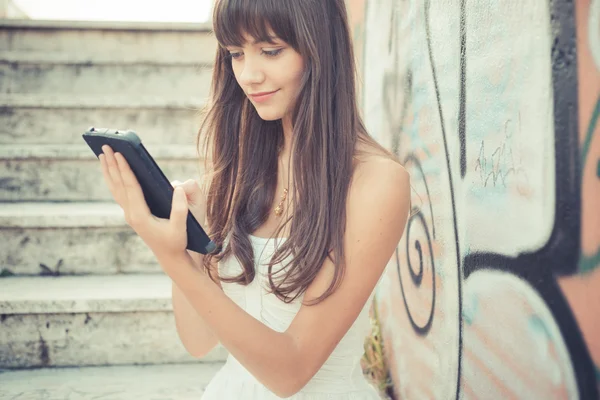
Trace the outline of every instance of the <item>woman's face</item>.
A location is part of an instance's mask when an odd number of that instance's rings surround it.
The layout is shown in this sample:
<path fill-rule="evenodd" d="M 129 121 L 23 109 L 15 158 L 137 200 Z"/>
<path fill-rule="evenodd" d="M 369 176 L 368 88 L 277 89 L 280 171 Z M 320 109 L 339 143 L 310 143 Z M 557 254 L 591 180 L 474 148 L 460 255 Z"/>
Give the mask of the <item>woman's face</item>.
<path fill-rule="evenodd" d="M 226 46 L 231 56 L 232 68 L 238 83 L 252 103 L 262 119 L 270 121 L 284 118 L 293 108 L 300 89 L 300 85 L 304 69 L 304 61 L 300 54 L 282 40 L 273 35 L 273 44 L 266 42 L 256 42 L 254 38 L 245 35 L 246 42 L 243 47 Z"/>

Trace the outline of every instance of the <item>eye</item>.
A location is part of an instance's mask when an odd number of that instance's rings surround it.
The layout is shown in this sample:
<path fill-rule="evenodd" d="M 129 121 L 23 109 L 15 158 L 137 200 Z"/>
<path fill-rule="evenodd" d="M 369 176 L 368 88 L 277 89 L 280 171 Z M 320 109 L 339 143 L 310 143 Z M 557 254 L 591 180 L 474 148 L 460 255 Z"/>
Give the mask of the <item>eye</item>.
<path fill-rule="evenodd" d="M 271 50 L 262 50 L 262 54 L 264 54 L 270 57 L 274 57 L 280 54 L 283 50 L 282 47 L 281 49 Z"/>
<path fill-rule="evenodd" d="M 238 52 L 230 52 L 229 55 L 232 59 L 236 59 L 240 58 L 243 54 L 244 53 Z"/>

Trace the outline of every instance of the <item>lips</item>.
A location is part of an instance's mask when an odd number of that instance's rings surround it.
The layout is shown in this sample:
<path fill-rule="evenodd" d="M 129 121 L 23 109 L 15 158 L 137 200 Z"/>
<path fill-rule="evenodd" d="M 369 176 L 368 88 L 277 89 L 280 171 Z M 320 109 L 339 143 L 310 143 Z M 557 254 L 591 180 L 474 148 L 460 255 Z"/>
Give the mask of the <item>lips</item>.
<path fill-rule="evenodd" d="M 256 102 L 260 102 L 265 101 L 272 97 L 278 90 L 274 90 L 276 91 L 265 92 L 261 92 L 257 93 L 249 94 L 249 96 L 252 100 Z"/>

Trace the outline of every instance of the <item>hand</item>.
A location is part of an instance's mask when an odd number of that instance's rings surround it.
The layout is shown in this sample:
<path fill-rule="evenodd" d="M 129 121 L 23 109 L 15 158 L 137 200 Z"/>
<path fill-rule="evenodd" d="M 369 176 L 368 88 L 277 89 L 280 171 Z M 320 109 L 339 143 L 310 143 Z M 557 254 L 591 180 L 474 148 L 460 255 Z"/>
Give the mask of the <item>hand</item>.
<path fill-rule="evenodd" d="M 196 181 L 192 179 L 188 179 L 183 183 L 177 180 L 172 181 L 171 183 L 174 188 L 180 187 L 184 190 L 189 210 L 203 228 L 206 221 L 207 201 L 206 196 Z"/>
<path fill-rule="evenodd" d="M 123 210 L 126 221 L 150 248 L 159 259 L 184 254 L 187 246 L 187 224 L 188 206 L 184 190 L 180 188 L 175 188 L 173 196 L 170 219 L 158 218 L 152 214 L 145 200 L 140 184 L 124 157 L 119 153 L 114 153 L 110 146 L 106 145 L 102 147 L 103 153 L 99 155 L 103 176 L 113 197 Z"/>

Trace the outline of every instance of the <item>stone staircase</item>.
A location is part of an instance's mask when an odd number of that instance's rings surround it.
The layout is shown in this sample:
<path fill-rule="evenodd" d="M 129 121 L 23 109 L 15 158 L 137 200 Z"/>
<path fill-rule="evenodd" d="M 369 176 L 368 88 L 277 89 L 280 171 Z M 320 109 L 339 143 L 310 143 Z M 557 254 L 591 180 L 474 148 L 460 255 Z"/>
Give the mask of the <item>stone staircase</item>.
<path fill-rule="evenodd" d="M 136 130 L 169 179 L 198 178 L 202 173 L 195 146 L 195 137 L 199 124 L 199 112 L 208 93 L 215 43 L 206 26 L 188 24 L 25 21 L 0 21 L 0 398 L 47 399 L 80 398 L 143 399 L 174 399 L 197 398 L 226 357 L 225 348 L 218 347 L 200 361 L 186 353 L 176 333 L 171 302 L 171 284 L 142 242 L 125 223 L 120 208 L 113 202 L 101 176 L 99 163 L 80 135 L 90 126 Z"/>

